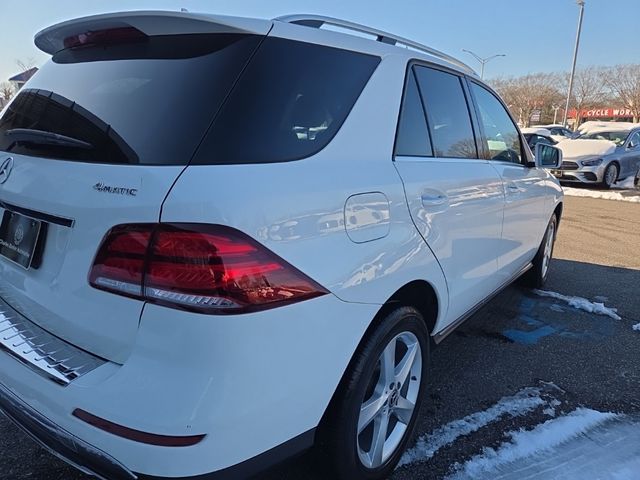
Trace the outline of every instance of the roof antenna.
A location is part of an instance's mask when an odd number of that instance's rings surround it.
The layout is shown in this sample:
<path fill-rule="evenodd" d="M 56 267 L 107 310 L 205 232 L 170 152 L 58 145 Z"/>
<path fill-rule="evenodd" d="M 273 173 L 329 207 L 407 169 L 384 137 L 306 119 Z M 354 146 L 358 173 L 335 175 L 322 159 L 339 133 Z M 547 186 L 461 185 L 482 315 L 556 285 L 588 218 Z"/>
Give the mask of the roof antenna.
<path fill-rule="evenodd" d="M 179 10 L 182 12 L 187 12 L 189 11 L 185 8 L 183 7 Z"/>

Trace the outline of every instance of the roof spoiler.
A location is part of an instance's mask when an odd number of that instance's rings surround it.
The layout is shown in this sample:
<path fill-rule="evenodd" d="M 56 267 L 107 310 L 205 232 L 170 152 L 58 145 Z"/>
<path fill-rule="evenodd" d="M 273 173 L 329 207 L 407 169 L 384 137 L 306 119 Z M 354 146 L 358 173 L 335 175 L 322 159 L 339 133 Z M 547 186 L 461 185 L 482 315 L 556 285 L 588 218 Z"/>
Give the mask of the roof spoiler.
<path fill-rule="evenodd" d="M 119 29 L 133 28 L 148 36 L 179 34 L 225 33 L 240 33 L 266 35 L 272 26 L 272 21 L 217 15 L 198 14 L 186 12 L 152 11 L 139 11 L 135 12 L 115 13 L 91 16 L 63 22 L 44 29 L 35 35 L 35 45 L 44 52 L 53 55 L 65 48 L 65 39 L 75 36 L 91 32 Z"/>

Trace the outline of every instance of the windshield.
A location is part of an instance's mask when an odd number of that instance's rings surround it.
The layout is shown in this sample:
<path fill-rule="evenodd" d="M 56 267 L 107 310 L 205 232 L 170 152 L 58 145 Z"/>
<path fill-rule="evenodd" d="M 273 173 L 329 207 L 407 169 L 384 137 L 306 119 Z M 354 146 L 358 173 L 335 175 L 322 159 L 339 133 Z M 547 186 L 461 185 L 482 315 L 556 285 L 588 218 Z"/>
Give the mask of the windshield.
<path fill-rule="evenodd" d="M 0 118 L 0 150 L 39 157 L 97 163 L 163 165 L 186 165 L 193 154 L 235 81 L 262 38 L 254 35 L 226 34 L 154 36 L 140 43 L 63 50 L 54 56 L 19 93 Z"/>
<path fill-rule="evenodd" d="M 607 132 L 593 132 L 584 134 L 579 138 L 584 139 L 607 140 L 614 142 L 618 146 L 623 146 L 629 134 L 629 131 L 609 131 Z"/>

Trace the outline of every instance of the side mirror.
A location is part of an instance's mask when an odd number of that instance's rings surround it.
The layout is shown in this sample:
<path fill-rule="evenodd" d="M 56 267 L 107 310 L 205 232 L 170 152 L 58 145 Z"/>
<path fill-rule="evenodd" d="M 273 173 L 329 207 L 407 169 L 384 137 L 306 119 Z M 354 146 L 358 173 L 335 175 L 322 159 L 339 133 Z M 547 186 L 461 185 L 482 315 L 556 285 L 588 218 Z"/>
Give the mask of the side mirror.
<path fill-rule="evenodd" d="M 537 143 L 535 149 L 535 163 L 536 167 L 552 169 L 560 168 L 562 161 L 562 151 L 557 147 L 541 143 Z"/>

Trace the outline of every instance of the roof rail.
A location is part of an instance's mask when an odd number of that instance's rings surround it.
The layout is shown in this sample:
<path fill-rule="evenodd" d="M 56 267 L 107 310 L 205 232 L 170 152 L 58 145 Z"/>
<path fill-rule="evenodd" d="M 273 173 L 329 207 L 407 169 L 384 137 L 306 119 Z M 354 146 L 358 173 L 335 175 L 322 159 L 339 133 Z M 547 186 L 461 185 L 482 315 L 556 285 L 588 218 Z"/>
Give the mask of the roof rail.
<path fill-rule="evenodd" d="M 348 21 L 321 15 L 305 14 L 294 14 L 275 18 L 274 20 L 289 23 L 316 28 L 320 28 L 324 25 L 330 25 L 339 27 L 357 32 L 368 34 L 376 37 L 376 41 L 392 45 L 406 47 L 420 51 L 454 64 L 467 72 L 477 76 L 477 73 L 469 66 L 463 62 L 451 56 L 440 51 L 405 38 L 386 32 Z"/>

